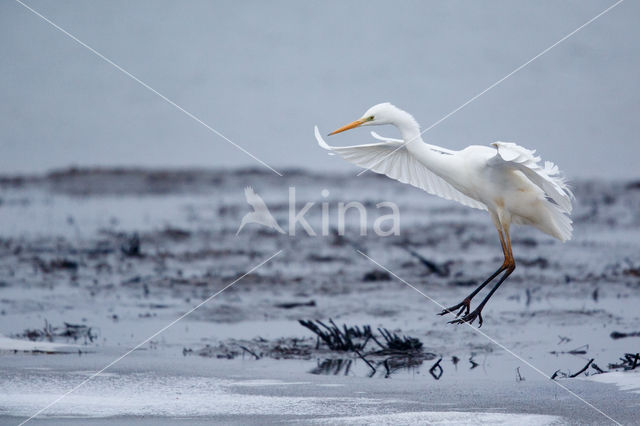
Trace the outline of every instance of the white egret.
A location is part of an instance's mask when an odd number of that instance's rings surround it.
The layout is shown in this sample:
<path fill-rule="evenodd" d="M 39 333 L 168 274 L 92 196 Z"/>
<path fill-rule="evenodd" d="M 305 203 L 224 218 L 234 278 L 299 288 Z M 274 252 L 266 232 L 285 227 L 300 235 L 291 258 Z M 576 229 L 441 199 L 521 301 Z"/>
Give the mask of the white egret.
<path fill-rule="evenodd" d="M 402 135 L 402 140 L 381 137 L 372 131 L 372 136 L 384 142 L 344 147 L 330 146 L 323 140 L 316 125 L 315 134 L 318 142 L 322 148 L 338 154 L 351 163 L 422 189 L 428 193 L 461 203 L 466 206 L 488 211 L 498 233 L 504 255 L 504 261 L 500 267 L 461 302 L 442 311 L 440 315 L 458 311 L 452 323 L 472 323 L 477 318 L 482 326 L 482 309 L 503 282 L 514 270 L 516 265 L 512 252 L 510 237 L 510 227 L 512 223 L 532 226 L 564 242 L 572 237 L 572 222 L 569 216 L 571 212 L 573 195 L 556 165 L 548 161 L 543 163 L 533 150 L 529 150 L 513 143 L 503 142 L 493 142 L 491 147 L 472 145 L 458 152 L 425 143 L 422 139 L 419 125 L 410 114 L 388 103 L 382 103 L 372 107 L 359 119 L 331 133 L 333 135 L 356 127 L 389 124 L 396 126 Z M 471 312 L 471 300 L 488 284 L 504 271 L 504 273 L 480 304 Z"/>

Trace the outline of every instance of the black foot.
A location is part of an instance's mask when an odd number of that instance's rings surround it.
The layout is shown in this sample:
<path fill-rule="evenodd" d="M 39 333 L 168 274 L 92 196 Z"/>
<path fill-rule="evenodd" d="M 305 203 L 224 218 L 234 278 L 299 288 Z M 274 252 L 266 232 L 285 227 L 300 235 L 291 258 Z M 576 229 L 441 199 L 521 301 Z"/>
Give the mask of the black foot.
<path fill-rule="evenodd" d="M 451 324 L 460 324 L 467 323 L 472 324 L 477 317 L 479 321 L 478 328 L 482 327 L 483 322 L 482 315 L 481 316 L 482 307 L 479 307 L 470 313 L 467 313 L 464 317 L 456 319 L 448 322 Z"/>
<path fill-rule="evenodd" d="M 451 307 L 445 309 L 441 312 L 438 315 L 442 316 L 451 313 L 456 312 L 454 311 L 459 310 L 457 314 L 456 313 L 456 318 L 460 316 L 463 312 L 468 315 L 470 311 L 470 304 L 471 300 L 467 298 L 466 297 L 463 301 L 458 304 Z"/>

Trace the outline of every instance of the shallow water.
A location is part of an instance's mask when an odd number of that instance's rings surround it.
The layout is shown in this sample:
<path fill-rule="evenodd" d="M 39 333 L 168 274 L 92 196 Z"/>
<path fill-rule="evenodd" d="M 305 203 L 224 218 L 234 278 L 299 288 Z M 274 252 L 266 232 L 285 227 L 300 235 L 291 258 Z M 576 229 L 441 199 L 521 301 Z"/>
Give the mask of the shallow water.
<path fill-rule="evenodd" d="M 42 414 L 42 418 L 53 423 L 72 418 L 100 423 L 104 417 L 144 423 L 150 418 L 252 423 L 306 420 L 369 422 L 497 422 L 530 424 L 607 422 L 606 418 L 547 379 L 557 370 L 570 374 L 578 372 L 591 358 L 603 370 L 626 352 L 638 353 L 638 338 L 612 339 L 610 333 L 638 331 L 638 216 L 640 191 L 630 183 L 580 182 L 576 183 L 575 240 L 560 244 L 528 228 L 513 230 L 515 256 L 519 267 L 486 307 L 482 336 L 467 326 L 454 326 L 435 314 L 442 309 L 397 279 L 363 280 L 365 274 L 381 269 L 356 252 L 357 248 L 442 305 L 454 304 L 471 291 L 472 284 L 489 273 L 501 262 L 499 245 L 486 214 L 426 196 L 412 188 L 372 176 L 363 176 L 357 184 L 343 177 L 290 173 L 283 181 L 258 172 L 91 172 L 2 182 L 0 261 L 0 334 L 16 337 L 25 330 L 68 323 L 88 325 L 99 333 L 96 341 L 56 339 L 52 345 L 67 345 L 67 354 L 12 353 L 13 341 L 3 338 L 0 395 L 1 422 L 10 424 L 32 414 L 277 251 L 283 253 L 249 275 Z M 356 216 L 348 217 L 346 238 L 308 236 L 299 228 L 296 237 L 274 233 L 252 224 L 235 236 L 241 217 L 249 211 L 242 191 L 252 184 L 284 228 L 288 218 L 288 186 L 295 186 L 299 210 L 305 202 L 316 202 L 307 217 L 314 229 L 321 230 L 321 202 L 360 201 L 369 207 L 386 200 L 397 202 L 401 213 L 401 235 L 396 237 L 358 236 Z M 419 338 L 437 357 L 387 375 L 379 363 L 375 373 L 357 356 L 314 348 L 313 335 L 296 321 L 315 318 L 353 325 L 369 324 Z M 633 424 L 639 396 L 631 391 L 637 375 L 622 372 L 593 376 L 595 380 L 558 379 L 619 422 Z M 268 345 L 280 339 L 308 339 L 312 351 L 299 359 L 256 359 L 239 347 L 261 348 L 260 337 Z M 403 248 L 408 244 L 427 259 L 448 267 L 449 274 L 433 274 Z M 239 352 L 235 359 L 217 359 L 221 346 Z M 442 377 L 436 381 L 428 371 L 441 356 Z M 139 254 L 127 254 L 135 231 L 139 236 Z M 287 309 L 275 305 L 298 301 L 305 305 Z M 618 389 L 614 374 L 632 382 Z M 208 357 L 197 356 L 209 344 Z M 492 339 L 514 352 L 509 354 Z"/>

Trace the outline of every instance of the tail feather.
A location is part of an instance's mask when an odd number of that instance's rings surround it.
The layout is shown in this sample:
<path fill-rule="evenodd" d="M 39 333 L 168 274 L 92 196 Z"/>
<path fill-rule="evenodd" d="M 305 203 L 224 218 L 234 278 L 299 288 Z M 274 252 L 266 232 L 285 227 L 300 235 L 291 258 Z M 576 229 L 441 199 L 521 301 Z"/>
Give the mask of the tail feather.
<path fill-rule="evenodd" d="M 517 222 L 534 226 L 546 233 L 564 242 L 571 239 L 573 230 L 572 221 L 569 216 L 572 210 L 572 201 L 575 197 L 557 165 L 549 161 L 544 161 L 532 150 L 527 149 L 514 143 L 502 142 L 496 142 L 492 144 L 497 150 L 496 156 L 491 159 L 489 164 L 498 167 L 506 167 L 521 172 L 530 181 L 540 189 L 540 208 L 538 217 L 534 219 L 535 215 L 526 217 L 516 217 Z"/>
<path fill-rule="evenodd" d="M 547 210 L 550 214 L 553 227 L 551 235 L 557 238 L 563 242 L 570 240 L 572 238 L 573 228 L 572 224 L 573 222 L 569 216 L 560 208 L 555 204 L 546 201 L 548 205 Z"/>
<path fill-rule="evenodd" d="M 570 214 L 572 210 L 572 201 L 575 197 L 565 179 L 562 175 L 557 165 L 549 161 L 542 162 L 541 158 L 535 155 L 535 151 L 524 148 L 514 143 L 502 142 L 496 142 L 492 144 L 498 150 L 497 154 L 492 160 L 492 164 L 511 167 L 522 172 L 530 180 L 550 197 L 555 204 L 561 208 L 564 213 Z"/>
<path fill-rule="evenodd" d="M 572 238 L 573 228 L 572 224 L 573 222 L 566 212 L 558 205 L 547 199 L 542 200 L 542 207 L 546 214 L 546 220 L 541 221 L 534 224 L 533 225 L 545 233 L 558 239 L 564 243 Z"/>

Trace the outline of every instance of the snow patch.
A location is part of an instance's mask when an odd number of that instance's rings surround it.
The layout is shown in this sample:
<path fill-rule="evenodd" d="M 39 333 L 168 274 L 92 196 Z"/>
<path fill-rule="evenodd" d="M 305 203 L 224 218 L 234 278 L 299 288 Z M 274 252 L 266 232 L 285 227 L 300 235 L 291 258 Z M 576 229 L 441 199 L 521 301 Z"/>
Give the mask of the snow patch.
<path fill-rule="evenodd" d="M 622 390 L 636 393 L 640 393 L 640 372 L 633 372 L 611 372 L 589 376 L 588 380 L 596 381 L 597 382 L 617 385 Z"/>
<path fill-rule="evenodd" d="M 406 412 L 391 414 L 371 415 L 351 417 L 337 417 L 313 420 L 312 422 L 318 424 L 372 425 L 410 425 L 421 424 L 454 426 L 459 425 L 506 425 L 537 426 L 561 425 L 568 424 L 560 417 L 547 415 L 527 414 L 499 413 L 473 412 L 458 412 L 452 411 L 448 412 Z"/>
<path fill-rule="evenodd" d="M 38 342 L 25 340 L 15 339 L 0 335 L 0 351 L 36 352 L 56 353 L 73 352 L 77 351 L 79 347 L 78 345 L 68 344 L 62 344 L 50 342 Z"/>

